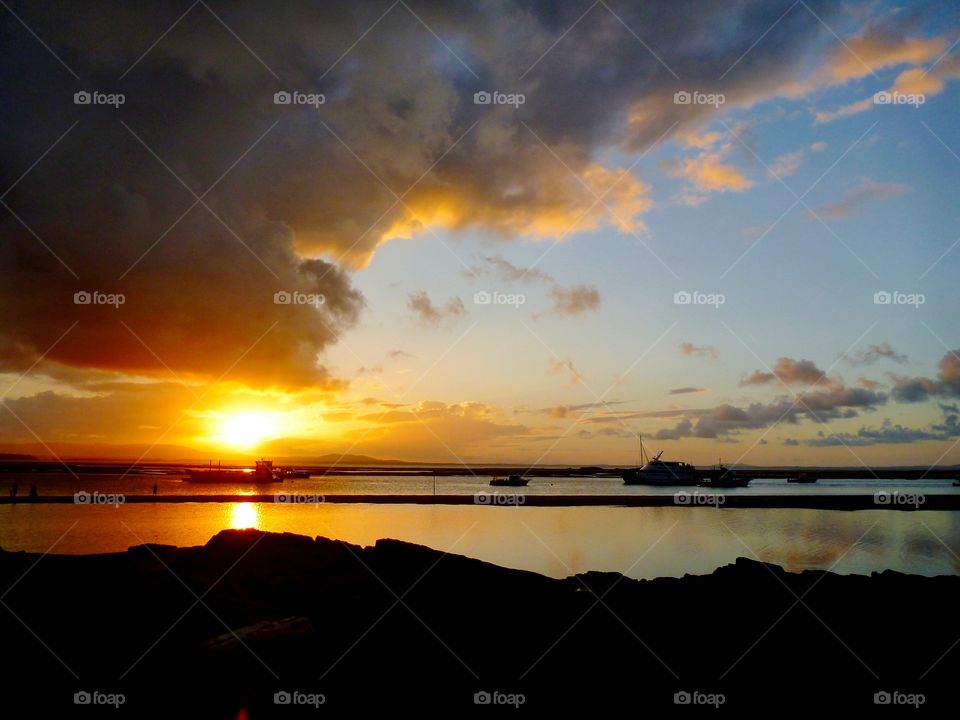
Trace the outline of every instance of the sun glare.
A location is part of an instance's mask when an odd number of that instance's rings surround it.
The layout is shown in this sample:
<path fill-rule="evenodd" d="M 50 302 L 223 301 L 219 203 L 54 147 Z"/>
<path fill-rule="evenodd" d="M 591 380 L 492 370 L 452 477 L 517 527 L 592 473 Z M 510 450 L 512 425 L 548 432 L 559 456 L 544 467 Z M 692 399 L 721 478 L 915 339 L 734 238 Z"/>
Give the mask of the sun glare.
<path fill-rule="evenodd" d="M 241 503 L 235 503 L 231 506 L 229 523 L 231 528 L 236 529 L 258 528 L 260 523 L 259 512 L 254 503 L 243 502 Z"/>
<path fill-rule="evenodd" d="M 254 448 L 265 440 L 276 436 L 280 429 L 280 422 L 275 412 L 241 412 L 224 415 L 217 424 L 216 439 L 222 444 L 229 447 L 240 449 L 249 449 Z"/>

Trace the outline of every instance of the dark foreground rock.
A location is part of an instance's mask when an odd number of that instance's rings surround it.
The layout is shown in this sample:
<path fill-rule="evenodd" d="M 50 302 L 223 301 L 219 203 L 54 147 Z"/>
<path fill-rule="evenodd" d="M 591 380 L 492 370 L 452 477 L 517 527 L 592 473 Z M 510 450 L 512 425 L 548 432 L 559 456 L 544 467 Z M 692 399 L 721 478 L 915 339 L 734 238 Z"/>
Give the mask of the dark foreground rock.
<path fill-rule="evenodd" d="M 637 581 L 603 572 L 556 580 L 392 540 L 364 548 L 326 539 L 245 531 L 223 531 L 202 547 L 138 546 L 118 555 L 64 556 L 0 552 L 0 632 L 3 693 L 0 717 L 80 716 L 287 717 L 353 714 L 361 708 L 422 712 L 440 709 L 469 714 L 552 708 L 617 708 L 658 717 L 665 711 L 731 711 L 754 708 L 885 710 L 883 700 L 900 710 L 941 711 L 954 706 L 960 655 L 960 577 L 925 578 L 888 572 L 867 577 L 815 572 L 794 573 L 745 559 L 704 576 Z"/>

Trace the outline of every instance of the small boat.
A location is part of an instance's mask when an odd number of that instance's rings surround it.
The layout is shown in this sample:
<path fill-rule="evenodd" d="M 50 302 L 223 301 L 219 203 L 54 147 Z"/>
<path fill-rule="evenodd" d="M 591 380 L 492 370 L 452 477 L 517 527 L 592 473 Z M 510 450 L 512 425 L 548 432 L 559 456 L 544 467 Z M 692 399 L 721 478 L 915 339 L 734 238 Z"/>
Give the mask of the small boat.
<path fill-rule="evenodd" d="M 520 487 L 528 485 L 529 479 L 525 476 L 513 474 L 506 478 L 500 477 L 496 477 L 492 478 L 489 484 L 491 486 L 501 486 Z"/>
<path fill-rule="evenodd" d="M 661 460 L 662 450 L 655 457 L 647 461 L 641 437 L 640 442 L 641 467 L 624 470 L 622 474 L 625 485 L 688 486 L 697 484 L 698 479 L 695 467 L 690 464 L 683 462 Z"/>
<path fill-rule="evenodd" d="M 217 469 L 212 468 L 212 464 L 206 469 L 186 468 L 184 482 L 207 483 L 262 483 L 281 482 L 282 479 L 274 469 L 271 460 L 257 460 L 253 470 L 243 469 L 223 469 L 219 464 Z"/>
<path fill-rule="evenodd" d="M 750 476 L 738 475 L 735 469 L 724 467 L 721 462 L 716 468 L 712 468 L 706 475 L 700 477 L 698 481 L 698 485 L 705 487 L 732 488 L 748 486 L 752 479 Z"/>
<path fill-rule="evenodd" d="M 311 473 L 309 471 L 301 470 L 296 470 L 288 468 L 284 468 L 280 470 L 281 476 L 285 479 L 307 479 L 311 477 Z"/>
<path fill-rule="evenodd" d="M 789 483 L 813 483 L 817 482 L 817 477 L 807 474 L 809 473 L 802 472 L 795 476 L 787 478 Z"/>

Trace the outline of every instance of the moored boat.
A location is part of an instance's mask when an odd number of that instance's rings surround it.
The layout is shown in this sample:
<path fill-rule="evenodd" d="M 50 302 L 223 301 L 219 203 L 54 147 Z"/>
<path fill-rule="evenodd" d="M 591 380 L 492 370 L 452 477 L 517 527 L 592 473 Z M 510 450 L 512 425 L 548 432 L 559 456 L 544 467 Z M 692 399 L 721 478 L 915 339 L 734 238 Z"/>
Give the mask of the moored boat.
<path fill-rule="evenodd" d="M 526 486 L 530 480 L 525 476 L 513 474 L 506 478 L 500 477 L 495 477 L 491 479 L 489 484 L 492 486 L 504 486 L 519 487 Z"/>
<path fill-rule="evenodd" d="M 698 477 L 694 466 L 685 462 L 660 460 L 664 451 L 659 452 L 647 462 L 641 437 L 640 442 L 641 466 L 637 468 L 624 470 L 622 476 L 626 485 L 681 486 L 697 485 Z"/>
<path fill-rule="evenodd" d="M 212 462 L 209 468 L 186 468 L 184 481 L 198 483 L 262 483 L 281 482 L 282 480 L 274 470 L 272 460 L 257 460 L 253 470 L 229 468 L 225 469 L 218 464 L 218 468 L 212 468 Z"/>
<path fill-rule="evenodd" d="M 743 475 L 737 473 L 735 469 L 726 467 L 720 464 L 715 468 L 711 468 L 706 475 L 700 476 L 698 480 L 698 485 L 705 487 L 734 488 L 748 486 L 752 479 L 751 477 Z"/>

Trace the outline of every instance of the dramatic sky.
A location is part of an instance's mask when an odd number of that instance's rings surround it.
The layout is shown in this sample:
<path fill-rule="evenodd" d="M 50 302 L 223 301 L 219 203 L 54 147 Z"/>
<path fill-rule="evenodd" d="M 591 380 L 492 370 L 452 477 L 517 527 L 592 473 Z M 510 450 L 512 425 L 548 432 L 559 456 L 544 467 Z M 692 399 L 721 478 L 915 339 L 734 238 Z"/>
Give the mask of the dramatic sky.
<path fill-rule="evenodd" d="M 960 7 L 954 2 L 692 1 L 278 2 L 8 2 L 0 10 L 0 155 L 0 450 L 55 454 L 306 456 L 335 452 L 407 459 L 621 464 L 636 459 L 638 435 L 671 458 L 700 462 L 844 464 L 960 462 L 960 328 L 957 279 L 960 266 Z"/>

